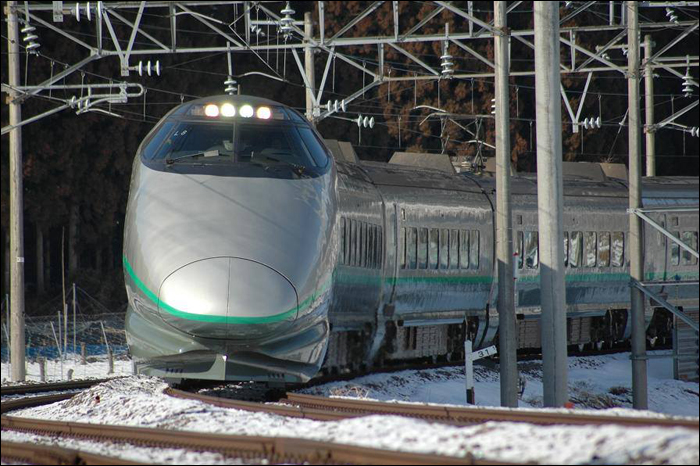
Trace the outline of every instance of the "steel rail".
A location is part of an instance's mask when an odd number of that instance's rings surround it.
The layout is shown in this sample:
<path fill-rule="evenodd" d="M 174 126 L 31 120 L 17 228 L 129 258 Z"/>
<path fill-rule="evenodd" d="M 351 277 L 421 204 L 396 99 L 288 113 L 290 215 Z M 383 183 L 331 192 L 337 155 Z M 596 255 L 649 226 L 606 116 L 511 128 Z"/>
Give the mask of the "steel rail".
<path fill-rule="evenodd" d="M 109 379 L 79 380 L 75 381 L 51 383 L 31 384 L 0 387 L 1 396 L 35 393 L 54 391 L 89 388 L 95 385 L 114 379 L 113 377 Z"/>
<path fill-rule="evenodd" d="M 89 453 L 77 450 L 64 448 L 58 446 L 38 445 L 31 443 L 3 441 L 1 443 L 1 456 L 4 462 L 12 461 L 30 464 L 55 465 L 69 465 L 73 464 L 88 465 L 136 465 L 147 464 L 97 454 Z"/>
<path fill-rule="evenodd" d="M 20 418 L 2 415 L 2 429 L 6 429 L 43 435 L 57 435 L 103 441 L 131 443 L 143 446 L 163 447 L 216 452 L 227 456 L 241 458 L 248 460 L 261 459 L 276 463 L 305 463 L 384 464 L 409 464 L 424 465 L 431 464 L 462 465 L 466 464 L 481 465 L 504 464 L 475 457 L 469 453 L 463 458 L 440 455 L 411 453 L 308 440 L 295 438 L 229 435 L 206 432 L 191 432 L 178 430 L 41 420 Z"/>
<path fill-rule="evenodd" d="M 309 409 L 322 410 L 330 410 L 358 414 L 390 414 L 430 419 L 464 425 L 493 421 L 506 422 L 523 422 L 542 425 L 605 425 L 614 424 L 635 427 L 680 427 L 698 430 L 700 425 L 698 420 L 617 416 L 571 413 L 532 411 L 520 411 L 475 407 L 460 407 L 390 403 L 352 399 L 329 398 L 310 395 L 288 393 L 286 402 Z"/>

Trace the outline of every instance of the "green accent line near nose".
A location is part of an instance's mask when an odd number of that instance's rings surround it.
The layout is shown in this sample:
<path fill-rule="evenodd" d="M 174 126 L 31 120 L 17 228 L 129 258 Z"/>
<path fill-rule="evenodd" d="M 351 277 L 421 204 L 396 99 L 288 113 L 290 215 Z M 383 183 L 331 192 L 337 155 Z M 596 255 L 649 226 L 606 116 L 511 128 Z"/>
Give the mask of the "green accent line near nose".
<path fill-rule="evenodd" d="M 140 291 L 148 298 L 155 303 L 157 307 L 178 318 L 203 322 L 229 324 L 259 324 L 272 323 L 287 320 L 294 317 L 297 312 L 297 306 L 291 309 L 282 313 L 270 316 L 262 317 L 244 317 L 203 315 L 185 312 L 174 307 L 159 299 L 157 295 L 146 286 L 134 271 L 125 254 L 123 257 L 123 264 L 126 271 Z M 311 303 L 308 299 L 304 302 L 307 306 Z"/>

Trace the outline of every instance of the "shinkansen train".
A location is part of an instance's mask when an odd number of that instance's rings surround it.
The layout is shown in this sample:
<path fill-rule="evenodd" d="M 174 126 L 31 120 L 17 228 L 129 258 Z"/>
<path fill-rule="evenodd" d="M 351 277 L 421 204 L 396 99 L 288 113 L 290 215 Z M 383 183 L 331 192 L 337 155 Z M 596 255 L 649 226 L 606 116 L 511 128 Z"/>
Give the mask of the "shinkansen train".
<path fill-rule="evenodd" d="M 478 347 L 496 343 L 498 326 L 494 228 L 495 184 L 493 177 L 406 165 L 336 160 L 316 130 L 296 110 L 273 101 L 247 96 L 217 96 L 183 103 L 167 114 L 143 141 L 135 157 L 126 219 L 123 260 L 129 307 L 126 319 L 127 341 L 140 373 L 172 379 L 202 379 L 267 382 L 271 384 L 304 382 L 324 372 L 368 369 L 401 360 L 462 358 L 466 337 Z M 565 255 L 568 344 L 601 348 L 630 338 L 629 246 L 627 185 L 622 179 L 567 176 L 565 180 Z M 519 349 L 540 347 L 540 269 L 535 175 L 515 174 L 512 183 Z M 687 286 L 658 285 L 656 289 L 671 303 L 689 310 L 698 308 L 698 260 L 654 229 L 645 229 L 646 281 L 657 283 L 676 281 Z M 645 178 L 643 193 L 645 208 L 698 206 L 698 177 Z M 697 251 L 698 212 L 658 212 L 649 214 Z M 671 318 L 646 300 L 649 344 L 669 336 Z"/>

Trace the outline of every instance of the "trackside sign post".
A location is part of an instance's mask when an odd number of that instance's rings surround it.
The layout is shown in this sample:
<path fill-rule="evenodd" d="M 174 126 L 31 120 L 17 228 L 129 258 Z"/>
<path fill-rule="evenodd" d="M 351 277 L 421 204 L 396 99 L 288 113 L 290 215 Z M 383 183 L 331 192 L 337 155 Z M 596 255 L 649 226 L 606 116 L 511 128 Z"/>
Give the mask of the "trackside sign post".
<path fill-rule="evenodd" d="M 465 342 L 465 362 L 466 384 L 466 400 L 468 404 L 475 404 L 474 376 L 473 369 L 473 365 L 474 361 L 497 354 L 497 349 L 495 345 L 473 352 L 472 351 L 472 341 L 467 339 Z"/>

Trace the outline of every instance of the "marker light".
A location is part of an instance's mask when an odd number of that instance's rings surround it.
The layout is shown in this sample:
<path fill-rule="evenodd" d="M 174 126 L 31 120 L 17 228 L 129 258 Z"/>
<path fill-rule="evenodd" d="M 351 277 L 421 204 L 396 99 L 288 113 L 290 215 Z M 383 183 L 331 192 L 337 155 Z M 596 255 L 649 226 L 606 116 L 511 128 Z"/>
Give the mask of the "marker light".
<path fill-rule="evenodd" d="M 247 104 L 242 106 L 239 110 L 240 116 L 245 118 L 249 118 L 253 116 L 254 112 L 253 107 Z"/>
<path fill-rule="evenodd" d="M 217 105 L 213 104 L 209 104 L 205 106 L 204 111 L 205 115 L 208 117 L 217 117 L 219 114 L 219 108 Z"/>
<path fill-rule="evenodd" d="M 262 106 L 264 107 L 259 107 L 257 110 L 256 116 L 261 119 L 270 119 L 272 115 L 271 111 L 272 110 L 268 107 Z"/>
<path fill-rule="evenodd" d="M 235 112 L 235 108 L 232 104 L 228 103 L 224 103 L 221 107 L 220 109 L 221 111 L 221 115 L 225 117 L 231 117 L 235 116 L 236 110 Z"/>

